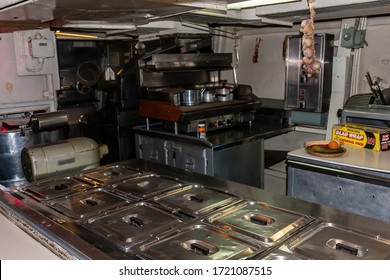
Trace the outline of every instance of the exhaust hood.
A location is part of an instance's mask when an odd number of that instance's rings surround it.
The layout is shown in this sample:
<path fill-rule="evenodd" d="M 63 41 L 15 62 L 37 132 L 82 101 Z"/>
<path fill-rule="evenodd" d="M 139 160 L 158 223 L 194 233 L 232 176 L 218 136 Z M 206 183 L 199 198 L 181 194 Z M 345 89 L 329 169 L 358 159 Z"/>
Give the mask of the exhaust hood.
<path fill-rule="evenodd" d="M 390 0 L 317 0 L 315 2 L 316 20 L 326 20 L 339 19 L 364 16 L 378 16 L 385 15 L 390 13 Z M 284 5 L 280 5 L 276 8 L 273 6 L 256 7 L 256 15 L 259 17 L 266 17 L 272 19 L 291 20 L 289 21 L 299 22 L 303 19 L 308 18 L 308 10 L 307 1 L 305 0 L 304 1 L 295 3 L 288 3 Z"/>
<path fill-rule="evenodd" d="M 121 33 L 126 33 L 131 36 L 154 32 L 159 30 L 175 28 L 177 23 L 191 23 L 217 26 L 222 25 L 242 25 L 259 27 L 270 25 L 278 25 L 291 26 L 310 16 L 306 0 L 294 0 L 290 3 L 282 3 L 274 5 L 259 6 L 240 10 L 229 10 L 228 5 L 238 0 L 187 1 L 183 0 L 134 0 L 130 1 L 116 0 L 2 0 L 0 7 L 0 31 L 3 26 L 27 27 L 51 27 L 55 29 L 90 32 L 95 31 L 103 32 L 107 35 Z M 316 20 L 326 20 L 362 16 L 390 14 L 390 1 L 386 0 L 317 0 L 315 4 L 316 10 Z"/>

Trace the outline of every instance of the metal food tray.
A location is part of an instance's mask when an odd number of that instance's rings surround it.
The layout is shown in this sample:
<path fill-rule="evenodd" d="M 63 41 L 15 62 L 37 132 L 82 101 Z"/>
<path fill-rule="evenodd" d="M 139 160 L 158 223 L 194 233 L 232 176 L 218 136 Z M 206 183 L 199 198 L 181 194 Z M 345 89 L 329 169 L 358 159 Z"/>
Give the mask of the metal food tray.
<path fill-rule="evenodd" d="M 163 192 L 177 188 L 182 187 L 185 183 L 174 178 L 170 178 L 166 176 L 161 176 L 154 173 L 150 173 L 148 174 L 144 174 L 140 176 L 128 178 L 112 184 L 111 187 L 113 191 L 122 194 L 122 195 L 134 197 L 140 199 L 144 199 L 148 197 L 154 196 Z"/>
<path fill-rule="evenodd" d="M 168 231 L 183 223 L 183 220 L 173 214 L 168 212 L 152 202 L 138 202 L 116 211 L 98 216 L 84 221 L 83 226 L 94 233 L 99 235 L 123 251 L 128 252 L 130 247 L 145 241 L 163 232 Z"/>
<path fill-rule="evenodd" d="M 119 180 L 125 178 L 139 176 L 142 174 L 139 170 L 133 169 L 125 165 L 105 165 L 107 166 L 102 166 L 95 169 L 91 171 L 86 171 L 79 175 L 81 179 L 88 180 L 92 180 L 98 183 L 108 183 Z"/>
<path fill-rule="evenodd" d="M 40 201 L 44 201 L 56 198 L 78 192 L 84 191 L 92 188 L 96 185 L 83 181 L 81 181 L 71 177 L 67 177 L 54 180 L 47 180 L 36 182 L 21 186 L 19 189 L 20 190 L 30 196 L 31 196 Z"/>
<path fill-rule="evenodd" d="M 205 219 L 205 221 L 221 228 L 248 236 L 258 241 L 272 245 L 278 242 L 279 243 L 288 238 L 298 230 L 303 228 L 313 222 L 314 218 L 298 213 L 266 204 L 262 202 L 245 201 L 230 207 L 228 207 L 216 213 Z"/>
<path fill-rule="evenodd" d="M 236 237 L 209 225 L 199 224 L 194 224 L 180 229 L 175 233 L 170 236 L 141 245 L 136 251 L 142 258 L 149 259 L 176 260 L 228 260 L 245 259 L 256 253 L 264 249 L 242 238 Z"/>
<path fill-rule="evenodd" d="M 91 217 L 100 213 L 107 210 L 121 206 L 127 205 L 130 201 L 108 192 L 101 188 L 97 188 L 99 189 L 95 189 L 51 200 L 45 204 L 70 218 L 78 220 Z"/>
<path fill-rule="evenodd" d="M 323 222 L 309 229 L 286 244 L 287 248 L 296 256 L 308 259 L 324 259 L 347 260 L 390 260 L 390 240 L 382 238 L 379 236 L 366 234 L 352 229 L 348 229 L 338 225 L 330 223 Z"/>
<path fill-rule="evenodd" d="M 170 191 L 154 197 L 154 201 L 160 204 L 170 208 L 174 211 L 196 218 L 230 204 L 239 201 L 239 198 L 232 194 L 207 187 L 202 185 L 192 184 Z"/>
<path fill-rule="evenodd" d="M 260 259 L 267 260 L 301 260 L 301 258 L 298 258 L 298 257 L 280 250 L 275 250 L 270 253 Z"/>

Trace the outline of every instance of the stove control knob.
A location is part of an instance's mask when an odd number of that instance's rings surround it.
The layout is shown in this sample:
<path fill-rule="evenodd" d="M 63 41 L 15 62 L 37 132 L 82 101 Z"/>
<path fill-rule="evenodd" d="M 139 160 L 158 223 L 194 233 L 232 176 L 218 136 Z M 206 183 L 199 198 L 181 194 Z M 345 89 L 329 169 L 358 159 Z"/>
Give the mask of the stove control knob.
<path fill-rule="evenodd" d="M 218 127 L 224 126 L 222 125 L 224 124 L 223 121 L 219 120 L 221 121 L 218 121 Z"/>
<path fill-rule="evenodd" d="M 214 123 L 210 122 L 208 125 L 209 128 L 213 128 L 214 127 Z"/>

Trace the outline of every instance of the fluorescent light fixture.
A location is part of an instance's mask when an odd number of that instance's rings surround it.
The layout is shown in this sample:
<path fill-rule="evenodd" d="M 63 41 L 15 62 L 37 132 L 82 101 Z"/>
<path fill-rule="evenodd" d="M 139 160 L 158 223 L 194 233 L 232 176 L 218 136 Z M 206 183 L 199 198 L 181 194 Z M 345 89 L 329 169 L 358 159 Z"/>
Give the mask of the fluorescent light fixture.
<path fill-rule="evenodd" d="M 0 9 L 5 9 L 10 7 L 13 6 L 14 6 L 30 0 L 1 0 L 0 3 Z"/>
<path fill-rule="evenodd" d="M 228 10 L 241 9 L 250 8 L 269 5 L 280 4 L 292 2 L 300 2 L 303 0 L 248 0 L 246 1 L 228 1 L 227 8 Z"/>
<path fill-rule="evenodd" d="M 67 28 L 89 29 L 93 29 L 114 30 L 124 30 L 131 31 L 138 30 L 136 26 L 132 24 L 122 23 L 110 23 L 102 21 L 69 21 L 62 25 L 62 27 Z"/>
<path fill-rule="evenodd" d="M 55 33 L 57 37 L 66 37 L 71 38 L 88 39 L 97 39 L 98 37 L 99 36 L 91 35 L 76 33 L 64 32 L 57 30 Z"/>

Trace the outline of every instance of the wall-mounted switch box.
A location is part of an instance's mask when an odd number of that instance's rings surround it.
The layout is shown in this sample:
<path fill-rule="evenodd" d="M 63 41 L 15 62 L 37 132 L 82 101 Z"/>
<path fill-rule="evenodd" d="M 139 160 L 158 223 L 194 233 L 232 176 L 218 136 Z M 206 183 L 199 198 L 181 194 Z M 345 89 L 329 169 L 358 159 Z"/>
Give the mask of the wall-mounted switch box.
<path fill-rule="evenodd" d="M 367 30 L 357 30 L 353 27 L 350 27 L 342 30 L 342 37 L 341 46 L 345 48 L 349 48 L 354 49 L 363 48 L 366 43 L 365 39 L 366 31 Z"/>

